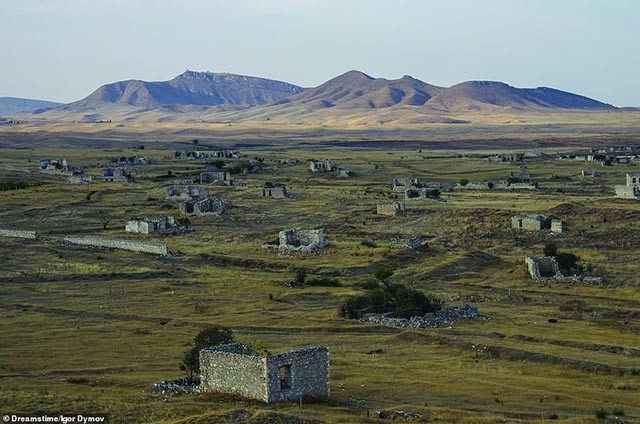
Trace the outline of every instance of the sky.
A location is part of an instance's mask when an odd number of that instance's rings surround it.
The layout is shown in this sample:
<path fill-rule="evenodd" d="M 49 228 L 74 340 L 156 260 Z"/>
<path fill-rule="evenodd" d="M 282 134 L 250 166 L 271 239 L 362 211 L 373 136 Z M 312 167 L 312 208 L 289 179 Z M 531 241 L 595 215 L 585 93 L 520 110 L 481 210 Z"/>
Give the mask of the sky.
<path fill-rule="evenodd" d="M 588 96 L 618 106 L 640 106 L 640 1 L 634 0 L 0 0 L 0 95 L 70 102 L 85 97 L 102 84 L 127 79 L 158 81 L 170 79 L 186 70 L 228 72 L 277 79 L 307 87 L 315 86 L 354 68 L 376 77 L 393 79 L 409 75 L 435 85 L 446 86 L 469 80 L 502 81 L 517 87 L 552 87 Z"/>

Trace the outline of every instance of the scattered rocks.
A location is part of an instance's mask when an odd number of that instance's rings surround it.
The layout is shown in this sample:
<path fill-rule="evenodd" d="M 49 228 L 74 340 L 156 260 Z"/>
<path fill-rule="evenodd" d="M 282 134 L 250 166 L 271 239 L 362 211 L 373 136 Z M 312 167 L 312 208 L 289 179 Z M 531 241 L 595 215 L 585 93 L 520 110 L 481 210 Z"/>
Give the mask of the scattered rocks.
<path fill-rule="evenodd" d="M 197 393 L 200 385 L 200 378 L 181 378 L 181 379 L 162 381 L 154 384 L 151 388 L 151 392 L 167 395 Z"/>
<path fill-rule="evenodd" d="M 402 410 L 385 410 L 376 411 L 378 418 L 385 419 L 389 419 L 394 420 L 398 418 L 401 418 L 405 420 L 415 419 L 419 419 L 423 417 L 421 414 L 413 413 L 408 411 Z"/>
<path fill-rule="evenodd" d="M 471 306 L 467 304 L 461 304 L 459 307 L 455 306 L 444 308 L 434 313 L 430 312 L 422 316 L 414 316 L 408 319 L 404 318 L 395 318 L 390 314 L 378 314 L 365 316 L 362 320 L 375 323 L 381 325 L 396 327 L 427 328 L 437 327 L 441 325 L 451 325 L 460 320 L 465 319 L 487 319 L 487 317 L 479 314 L 477 308 Z"/>

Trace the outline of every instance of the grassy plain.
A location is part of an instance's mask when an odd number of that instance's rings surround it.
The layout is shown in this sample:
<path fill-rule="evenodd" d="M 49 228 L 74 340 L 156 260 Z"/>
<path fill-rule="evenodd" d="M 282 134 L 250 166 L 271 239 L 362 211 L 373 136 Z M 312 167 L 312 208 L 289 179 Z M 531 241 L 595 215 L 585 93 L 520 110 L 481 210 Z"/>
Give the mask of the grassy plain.
<path fill-rule="evenodd" d="M 637 261 L 640 250 L 640 210 L 637 203 L 613 199 L 612 185 L 623 182 L 624 173 L 637 171 L 637 166 L 598 167 L 596 179 L 581 179 L 580 170 L 592 167 L 584 162 L 549 160 L 528 162 L 528 169 L 540 183 L 540 192 L 443 192 L 445 202 L 407 201 L 407 215 L 390 218 L 375 215 L 376 202 L 392 199 L 391 178 L 416 176 L 425 181 L 497 180 L 518 169 L 516 165 L 490 163 L 481 158 L 459 157 L 459 150 L 358 149 L 325 145 L 273 148 L 248 147 L 241 150 L 243 158 L 264 157 L 266 166 L 261 172 L 238 176 L 239 187 L 210 186 L 212 193 L 225 199 L 230 207 L 222 217 L 192 217 L 193 233 L 160 238 L 124 234 L 124 222 L 131 217 L 164 214 L 180 215 L 176 204 L 164 201 L 164 186 L 193 177 L 205 166 L 201 161 L 177 162 L 159 143 L 144 150 L 43 148 L 2 150 L 0 180 L 38 181 L 46 184 L 19 190 L 0 192 L 0 228 L 33 229 L 45 237 L 84 234 L 153 239 L 167 244 L 174 257 L 64 247 L 55 241 L 0 239 L 0 412 L 28 414 L 107 414 L 113 422 L 203 423 L 208 422 L 384 422 L 373 416 L 380 409 L 404 409 L 422 414 L 424 422 L 544 422 L 555 418 L 568 423 L 597 422 L 595 410 L 624 411 L 624 422 L 640 422 L 640 280 Z M 155 381 L 180 377 L 179 361 L 200 328 L 212 324 L 231 327 L 240 340 L 263 344 L 274 353 L 308 345 L 327 345 L 331 352 L 331 400 L 326 403 L 265 405 L 211 394 L 172 396 L 154 395 L 148 390 Z M 398 329 L 338 318 L 337 307 L 344 297 L 362 292 L 354 284 L 368 280 L 379 265 L 395 268 L 394 280 L 438 296 L 448 305 L 470 302 L 490 319 L 456 323 L 452 328 Z M 588 261 L 607 283 L 603 286 L 534 283 L 525 272 L 524 255 L 539 255 L 548 240 Z M 136 153 L 154 158 L 154 165 L 134 167 L 137 184 L 98 183 L 88 186 L 67 185 L 62 178 L 37 173 L 38 158 L 61 157 L 94 173 L 112 158 Z M 261 248 L 261 244 L 275 239 L 279 230 L 296 226 L 323 229 L 332 246 L 308 257 L 283 258 Z M 558 215 L 566 222 L 568 232 L 560 235 L 517 233 L 508 229 L 510 216 L 524 211 Z M 336 276 L 342 287 L 287 288 L 282 285 L 302 266 L 313 276 Z M 347 181 L 308 172 L 307 159 L 330 158 L 357 175 Z M 426 246 L 417 252 L 389 248 L 389 238 L 400 233 L 424 235 Z M 266 181 L 285 183 L 293 197 L 282 201 L 258 198 L 258 189 Z M 294 166 L 277 163 L 285 157 L 299 160 Z"/>

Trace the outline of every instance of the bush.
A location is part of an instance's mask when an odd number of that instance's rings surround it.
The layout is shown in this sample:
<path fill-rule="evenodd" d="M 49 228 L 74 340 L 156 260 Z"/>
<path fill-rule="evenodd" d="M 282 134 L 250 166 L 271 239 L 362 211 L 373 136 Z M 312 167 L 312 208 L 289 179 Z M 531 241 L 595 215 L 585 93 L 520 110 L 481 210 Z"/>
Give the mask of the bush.
<path fill-rule="evenodd" d="M 296 271 L 295 280 L 296 282 L 304 284 L 307 276 L 307 271 L 303 268 L 298 268 Z"/>
<path fill-rule="evenodd" d="M 558 249 L 555 243 L 551 242 L 546 242 L 543 248 L 543 252 L 544 256 L 556 256 L 558 253 Z"/>
<path fill-rule="evenodd" d="M 194 374 L 198 374 L 200 370 L 199 367 L 199 354 L 200 350 L 213 346 L 231 343 L 234 341 L 233 331 L 224 327 L 213 326 L 204 329 L 198 333 L 194 339 L 194 346 L 186 352 L 180 365 L 180 369 L 188 374 L 189 378 L 193 379 Z"/>
<path fill-rule="evenodd" d="M 426 192 L 427 197 L 432 198 L 439 198 L 441 193 L 442 192 L 438 189 L 431 189 Z"/>
<path fill-rule="evenodd" d="M 423 315 L 428 312 L 434 312 L 441 309 L 441 304 L 436 299 L 426 295 L 418 290 L 412 289 L 401 284 L 387 284 L 383 287 L 380 286 L 362 295 L 350 297 L 343 302 L 339 309 L 339 315 L 343 317 L 354 319 L 359 318 L 362 313 L 385 313 L 392 312 L 395 317 L 402 318 L 408 318 Z"/>
<path fill-rule="evenodd" d="M 459 184 L 462 186 L 466 186 L 470 181 L 468 179 L 464 178 L 459 181 Z"/>
<path fill-rule="evenodd" d="M 375 270 L 374 273 L 375 278 L 382 282 L 387 282 L 388 279 L 392 276 L 394 272 L 393 269 L 386 267 L 380 267 Z"/>
<path fill-rule="evenodd" d="M 374 248 L 378 247 L 378 245 L 374 242 L 366 240 L 363 240 L 361 243 L 361 245 L 365 247 Z"/>
<path fill-rule="evenodd" d="M 609 415 L 607 411 L 601 408 L 595 411 L 595 414 L 596 418 L 603 420 L 605 420 L 608 416 Z"/>

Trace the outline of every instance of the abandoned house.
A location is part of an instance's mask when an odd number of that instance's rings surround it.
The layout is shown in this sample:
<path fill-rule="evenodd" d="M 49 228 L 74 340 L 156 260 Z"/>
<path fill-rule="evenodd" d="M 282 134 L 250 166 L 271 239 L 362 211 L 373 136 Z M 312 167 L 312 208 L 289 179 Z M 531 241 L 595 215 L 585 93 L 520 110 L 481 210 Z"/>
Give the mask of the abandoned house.
<path fill-rule="evenodd" d="M 391 239 L 390 243 L 390 247 L 395 248 L 408 248 L 413 250 L 418 249 L 422 246 L 423 238 L 417 235 L 399 235 Z"/>
<path fill-rule="evenodd" d="M 284 401 L 300 401 L 304 398 L 328 398 L 330 394 L 330 367 L 329 350 L 325 347 L 309 347 L 280 354 L 265 356 L 254 354 L 245 354 L 246 346 L 239 343 L 233 343 L 200 350 L 199 356 L 201 385 L 201 391 L 232 394 L 269 403 Z"/>
<path fill-rule="evenodd" d="M 39 162 L 39 168 L 41 172 L 48 173 L 57 173 L 70 176 L 74 174 L 79 174 L 83 172 L 79 167 L 73 166 L 67 163 L 66 159 L 40 159 Z"/>
<path fill-rule="evenodd" d="M 269 243 L 263 244 L 262 248 L 275 248 L 282 252 L 289 251 L 293 252 L 308 253 L 318 249 L 323 248 L 329 245 L 329 243 L 324 237 L 324 233 L 323 229 L 310 230 L 298 228 L 279 231 L 278 240 L 276 243 Z"/>
<path fill-rule="evenodd" d="M 520 162 L 524 160 L 524 153 L 513 153 L 509 154 L 505 154 L 493 155 L 487 158 L 488 162 L 497 163 L 505 163 Z"/>
<path fill-rule="evenodd" d="M 408 200 L 416 200 L 421 198 L 424 194 L 424 190 L 422 190 L 415 188 L 412 187 L 405 190 L 405 199 Z"/>
<path fill-rule="evenodd" d="M 551 233 L 563 233 L 564 231 L 564 224 L 562 220 L 557 218 L 552 218 L 550 221 L 550 229 Z"/>
<path fill-rule="evenodd" d="M 126 168 L 122 167 L 109 167 L 107 168 L 102 168 L 101 173 L 104 182 L 110 182 L 119 181 L 126 182 L 132 182 L 133 178 Z"/>
<path fill-rule="evenodd" d="M 260 189 L 260 197 L 271 198 L 275 198 L 280 199 L 289 197 L 285 186 L 273 185 L 269 186 L 265 185 L 266 186 Z"/>
<path fill-rule="evenodd" d="M 174 217 L 170 216 L 160 216 L 158 217 L 129 220 L 125 227 L 125 232 L 145 234 L 158 235 L 167 234 L 177 230 L 178 228 Z"/>
<path fill-rule="evenodd" d="M 595 178 L 596 176 L 596 171 L 592 169 L 587 169 L 589 170 L 582 170 L 581 173 L 582 178 Z"/>
<path fill-rule="evenodd" d="M 406 189 L 406 184 L 404 179 L 398 178 L 393 178 L 392 185 L 392 191 L 402 191 Z"/>
<path fill-rule="evenodd" d="M 187 200 L 204 198 L 209 196 L 209 189 L 205 187 L 196 186 L 192 185 L 174 185 L 166 188 L 166 199 L 170 201 L 183 201 Z"/>
<path fill-rule="evenodd" d="M 335 162 L 330 160 L 323 160 L 319 161 L 310 161 L 310 168 L 311 172 L 317 173 L 328 172 L 333 172 L 339 170 Z"/>
<path fill-rule="evenodd" d="M 561 272 L 559 264 L 556 257 L 552 256 L 536 257 L 527 256 L 525 259 L 525 263 L 530 276 L 533 280 L 544 282 L 544 281 L 567 282 L 580 282 L 588 284 L 603 284 L 603 278 L 598 276 L 576 275 L 566 276 Z"/>
<path fill-rule="evenodd" d="M 511 217 L 511 228 L 529 231 L 536 231 L 548 229 L 550 228 L 550 221 L 548 217 L 543 215 L 529 214 L 524 215 L 519 215 Z"/>
<path fill-rule="evenodd" d="M 221 215 L 225 209 L 225 204 L 223 200 L 218 198 L 208 196 L 204 198 L 193 198 L 185 201 L 180 204 L 180 211 L 182 215 Z"/>
<path fill-rule="evenodd" d="M 209 171 L 200 173 L 200 184 L 215 183 L 221 183 L 227 185 L 231 185 L 232 181 L 230 172 L 226 171 Z"/>
<path fill-rule="evenodd" d="M 70 184 L 76 184 L 74 185 L 83 184 L 92 184 L 92 177 L 87 175 L 81 174 L 75 174 L 70 176 L 69 175 L 68 182 Z"/>
<path fill-rule="evenodd" d="M 377 214 L 387 216 L 394 216 L 405 213 L 405 204 L 397 201 L 392 202 L 382 202 L 377 204 Z"/>
<path fill-rule="evenodd" d="M 616 197 L 631 199 L 640 200 L 640 174 L 626 174 L 626 185 L 616 185 L 615 187 Z"/>

